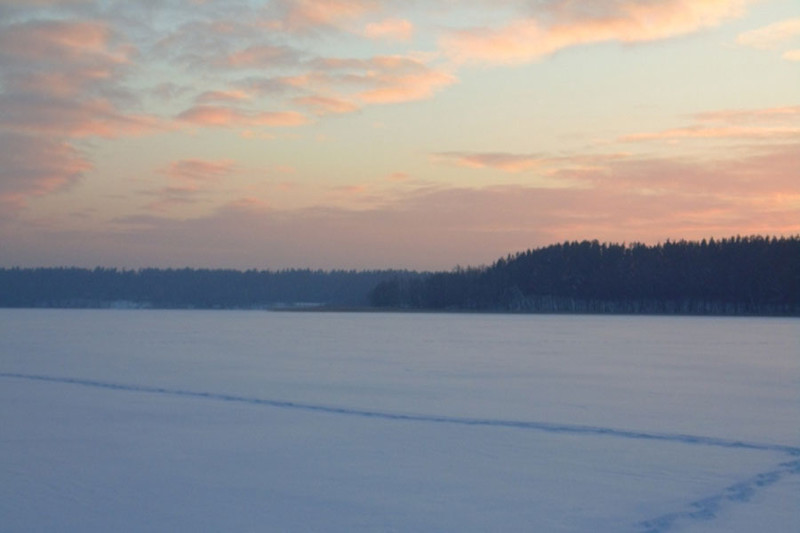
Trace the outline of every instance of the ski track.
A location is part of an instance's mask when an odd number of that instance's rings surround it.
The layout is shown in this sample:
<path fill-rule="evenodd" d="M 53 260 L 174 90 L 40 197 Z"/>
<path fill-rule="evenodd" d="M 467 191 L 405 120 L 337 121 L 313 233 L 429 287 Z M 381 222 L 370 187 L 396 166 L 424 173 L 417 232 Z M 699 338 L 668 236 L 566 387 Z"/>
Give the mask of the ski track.
<path fill-rule="evenodd" d="M 800 474 L 800 459 L 782 463 L 776 469 L 758 474 L 746 480 L 730 485 L 717 494 L 691 502 L 685 510 L 666 514 L 656 518 L 647 520 L 639 523 L 642 533 L 661 533 L 666 532 L 683 522 L 713 520 L 726 504 L 732 504 L 750 501 L 758 489 L 772 485 L 789 475 Z"/>
<path fill-rule="evenodd" d="M 254 405 L 321 413 L 385 420 L 503 428 L 513 428 L 563 434 L 594 435 L 630 439 L 674 442 L 674 443 L 783 453 L 795 457 L 800 456 L 800 447 L 769 443 L 763 443 L 696 435 L 647 432 L 592 426 L 532 421 L 474 418 L 438 415 L 410 414 L 370 410 L 225 394 L 110 382 L 96 380 L 35 374 L 0 372 L 0 378 L 75 385 L 85 387 L 110 390 Z M 758 489 L 772 485 L 789 475 L 800 475 L 800 460 L 796 460 L 780 463 L 777 468 L 757 475 L 724 488 L 721 492 L 689 503 L 684 510 L 666 514 L 640 522 L 636 525 L 642 533 L 664 533 L 685 522 L 712 520 L 726 505 L 750 501 Z"/>

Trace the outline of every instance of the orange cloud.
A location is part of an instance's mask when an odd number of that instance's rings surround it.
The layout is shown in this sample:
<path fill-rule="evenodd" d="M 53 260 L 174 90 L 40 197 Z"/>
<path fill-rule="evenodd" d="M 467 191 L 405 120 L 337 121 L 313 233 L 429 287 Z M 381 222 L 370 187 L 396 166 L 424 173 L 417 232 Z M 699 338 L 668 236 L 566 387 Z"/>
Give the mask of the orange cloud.
<path fill-rule="evenodd" d="M 443 152 L 435 154 L 435 157 L 440 160 L 453 162 L 460 166 L 475 168 L 488 168 L 510 172 L 519 172 L 539 167 L 547 161 L 546 159 L 535 155 L 515 154 L 495 152 L 478 153 L 474 152 Z"/>
<path fill-rule="evenodd" d="M 774 23 L 764 27 L 742 33 L 737 38 L 737 43 L 743 45 L 765 50 L 770 50 L 779 48 L 800 36 L 800 18 L 793 18 Z"/>
<path fill-rule="evenodd" d="M 365 63 L 370 67 L 364 74 L 351 76 L 355 80 L 373 87 L 358 93 L 359 99 L 367 103 L 373 104 L 396 103 L 430 98 L 435 92 L 456 82 L 456 78 L 447 72 L 435 69 L 418 60 L 404 56 L 377 56 Z"/>
<path fill-rule="evenodd" d="M 619 141 L 628 142 L 692 139 L 723 139 L 727 138 L 761 140 L 766 139 L 791 139 L 800 137 L 800 128 L 797 124 L 800 117 L 800 105 L 774 108 L 714 111 L 698 113 L 691 116 L 700 124 L 654 132 L 640 133 L 623 136 Z"/>
<path fill-rule="evenodd" d="M 317 115 L 338 114 L 354 112 L 360 108 L 355 104 L 343 99 L 319 96 L 308 96 L 306 97 L 300 97 L 293 100 L 295 104 L 309 108 Z"/>
<path fill-rule="evenodd" d="M 314 70 L 300 75 L 279 78 L 280 85 L 294 89 L 328 93 L 328 98 L 350 103 L 354 99 L 366 104 L 376 104 L 397 103 L 430 98 L 438 91 L 456 82 L 457 78 L 445 70 L 430 65 L 420 58 L 404 55 L 387 55 L 363 59 L 353 58 L 323 57 L 315 59 L 310 65 Z M 299 103 L 312 104 L 316 103 L 317 111 L 326 111 L 325 102 L 313 96 Z M 349 109 L 349 105 L 342 106 L 340 103 L 330 102 L 331 106 L 328 112 L 338 109 Z"/>
<path fill-rule="evenodd" d="M 278 21 L 272 22 L 286 30 L 295 31 L 318 27 L 336 25 L 345 21 L 356 19 L 377 8 L 379 3 L 374 0 L 282 0 L 278 3 L 284 12 L 283 17 Z"/>
<path fill-rule="evenodd" d="M 237 68 L 262 68 L 290 63 L 297 60 L 296 53 L 292 50 L 283 46 L 259 45 L 254 45 L 229 55 L 224 60 L 225 65 Z"/>
<path fill-rule="evenodd" d="M 697 139 L 720 139 L 731 138 L 759 140 L 764 139 L 796 138 L 800 137 L 800 127 L 739 127 L 735 126 L 717 127 L 692 126 L 681 128 L 676 128 L 653 133 L 643 133 L 627 135 L 620 138 L 621 142 L 630 142 L 664 140 Z"/>
<path fill-rule="evenodd" d="M 379 87 L 358 93 L 359 98 L 366 103 L 376 104 L 395 103 L 426 99 L 431 97 L 439 90 L 456 82 L 455 77 L 445 72 L 430 71 L 425 73 L 396 76 L 382 76 L 380 80 L 376 80 Z"/>
<path fill-rule="evenodd" d="M 414 26 L 409 20 L 390 18 L 379 22 L 375 22 L 367 24 L 364 30 L 364 36 L 371 39 L 385 39 L 399 41 L 410 41 L 414 32 Z"/>
<path fill-rule="evenodd" d="M 800 118 L 800 106 L 787 106 L 774 108 L 734 110 L 726 110 L 697 113 L 692 115 L 696 120 L 703 121 L 707 121 L 739 123 L 786 121 L 794 121 Z"/>
<path fill-rule="evenodd" d="M 581 12 L 579 8 L 582 4 L 561 1 L 549 6 L 549 17 L 529 18 L 513 21 L 500 28 L 483 27 L 450 32 L 441 39 L 440 44 L 447 55 L 456 61 L 492 64 L 509 64 L 529 62 L 570 46 L 609 41 L 628 43 L 657 40 L 682 35 L 719 24 L 729 18 L 740 16 L 749 0 L 666 0 L 643 2 L 632 0 L 623 0 L 618 2 L 598 3 L 590 13 Z"/>
<path fill-rule="evenodd" d="M 288 127 L 298 126 L 308 123 L 308 119 L 300 113 L 290 111 L 268 112 L 254 112 L 250 113 L 229 107 L 206 105 L 199 105 L 186 110 L 178 115 L 177 119 L 201 126 L 229 127 L 240 126 L 255 126 Z"/>
<path fill-rule="evenodd" d="M 789 61 L 800 61 L 800 49 L 796 49 L 792 50 L 788 50 L 782 54 L 782 58 Z"/>
<path fill-rule="evenodd" d="M 197 103 L 202 104 L 217 102 L 236 102 L 250 99 L 250 95 L 246 92 L 241 90 L 230 90 L 226 91 L 208 91 L 201 94 L 195 99 Z"/>

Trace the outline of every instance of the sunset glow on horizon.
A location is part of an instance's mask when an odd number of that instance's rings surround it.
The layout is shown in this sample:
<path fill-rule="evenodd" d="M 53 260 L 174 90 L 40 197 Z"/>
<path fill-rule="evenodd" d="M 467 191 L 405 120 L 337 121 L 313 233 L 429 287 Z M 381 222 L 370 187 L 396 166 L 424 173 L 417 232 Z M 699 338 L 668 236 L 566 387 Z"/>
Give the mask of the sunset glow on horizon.
<path fill-rule="evenodd" d="M 57 266 L 376 269 L 383 268 L 439 269 L 486 264 L 509 253 L 568 240 L 657 243 L 666 240 L 800 234 L 800 5 L 794 0 L 587 0 L 501 1 L 285 0 L 181 0 L 146 2 L 74 0 L 0 1 L 0 266 Z"/>

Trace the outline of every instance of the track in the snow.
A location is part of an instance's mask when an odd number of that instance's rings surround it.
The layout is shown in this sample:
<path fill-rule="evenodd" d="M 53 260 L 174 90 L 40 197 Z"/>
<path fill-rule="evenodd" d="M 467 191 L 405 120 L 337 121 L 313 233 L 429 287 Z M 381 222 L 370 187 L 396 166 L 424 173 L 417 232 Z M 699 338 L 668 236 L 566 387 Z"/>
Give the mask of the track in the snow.
<path fill-rule="evenodd" d="M 673 512 L 638 523 L 638 528 L 645 533 L 664 533 L 687 521 L 713 519 L 726 504 L 748 501 L 758 489 L 774 484 L 789 475 L 800 474 L 800 447 L 771 443 L 763 443 L 686 434 L 644 432 L 613 428 L 534 421 L 459 417 L 439 415 L 411 414 L 353 408 L 226 394 L 111 382 L 87 379 L 34 374 L 0 372 L 0 378 L 74 385 L 83 387 L 222 402 L 227 402 L 328 414 L 397 421 L 531 430 L 552 433 L 603 436 L 617 438 L 671 442 L 679 444 L 741 449 L 789 454 L 796 459 L 780 463 L 777 467 L 725 488 L 721 492 L 690 503 L 681 511 Z"/>

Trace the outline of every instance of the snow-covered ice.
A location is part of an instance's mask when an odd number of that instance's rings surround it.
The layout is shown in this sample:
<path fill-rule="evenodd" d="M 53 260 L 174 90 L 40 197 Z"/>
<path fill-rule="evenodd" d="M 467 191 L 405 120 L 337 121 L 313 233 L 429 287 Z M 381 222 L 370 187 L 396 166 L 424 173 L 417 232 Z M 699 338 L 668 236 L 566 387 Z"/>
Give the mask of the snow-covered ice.
<path fill-rule="evenodd" d="M 797 531 L 800 523 L 800 321 L 794 319 L 241 312 L 108 310 L 0 310 L 0 531 L 571 531 L 645 532 Z"/>

